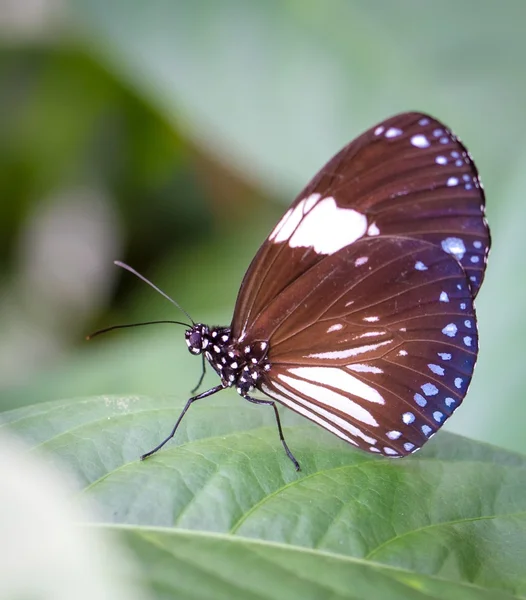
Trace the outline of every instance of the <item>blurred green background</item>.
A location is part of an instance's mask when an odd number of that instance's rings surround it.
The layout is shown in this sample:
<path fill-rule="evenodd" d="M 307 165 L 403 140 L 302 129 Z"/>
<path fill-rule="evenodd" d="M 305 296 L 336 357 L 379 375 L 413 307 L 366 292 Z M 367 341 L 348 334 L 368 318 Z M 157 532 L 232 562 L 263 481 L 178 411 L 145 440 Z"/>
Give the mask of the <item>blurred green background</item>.
<path fill-rule="evenodd" d="M 523 316 L 525 297 L 526 149 L 525 3 L 521 0 L 424 3 L 418 0 L 321 1 L 163 0 L 35 0 L 23 2 L 0 0 L 0 411 L 52 399 L 111 393 L 171 394 L 181 399 L 196 382 L 201 365 L 187 353 L 181 329 L 167 325 L 116 333 L 86 343 L 85 334 L 99 327 L 131 321 L 181 317 L 171 305 L 138 280 L 113 265 L 114 258 L 127 261 L 176 299 L 199 321 L 228 325 L 241 278 L 257 248 L 293 197 L 324 162 L 360 131 L 397 111 L 422 110 L 441 118 L 464 140 L 476 160 L 486 191 L 493 245 L 486 282 L 477 302 L 482 347 L 474 381 L 464 405 L 447 427 L 462 434 L 526 452 L 526 406 L 522 375 L 526 321 Z"/>

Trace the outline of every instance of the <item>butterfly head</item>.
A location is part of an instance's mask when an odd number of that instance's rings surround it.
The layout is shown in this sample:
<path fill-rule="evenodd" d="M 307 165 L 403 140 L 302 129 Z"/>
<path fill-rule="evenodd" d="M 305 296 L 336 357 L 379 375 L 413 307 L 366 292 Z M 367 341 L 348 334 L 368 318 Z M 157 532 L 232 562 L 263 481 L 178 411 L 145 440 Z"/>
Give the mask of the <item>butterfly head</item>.
<path fill-rule="evenodd" d="M 209 343 L 209 326 L 197 323 L 185 332 L 185 339 L 188 347 L 191 354 L 198 355 L 202 353 L 207 347 Z"/>

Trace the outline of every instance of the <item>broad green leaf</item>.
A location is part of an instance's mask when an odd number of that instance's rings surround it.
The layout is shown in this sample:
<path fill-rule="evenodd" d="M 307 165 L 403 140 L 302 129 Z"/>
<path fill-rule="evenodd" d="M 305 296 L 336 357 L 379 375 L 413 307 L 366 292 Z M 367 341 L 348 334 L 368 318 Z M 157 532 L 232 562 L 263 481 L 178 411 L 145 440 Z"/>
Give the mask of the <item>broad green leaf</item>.
<path fill-rule="evenodd" d="M 144 566 L 152 587 L 160 598 L 232 600 L 326 600 L 428 600 L 433 599 L 462 600 L 510 600 L 519 596 L 496 589 L 487 589 L 434 576 L 422 575 L 409 571 L 334 553 L 214 534 L 203 534 L 194 532 L 145 528 L 117 528 Z"/>
<path fill-rule="evenodd" d="M 383 564 L 403 573 L 405 583 L 410 581 L 459 586 L 454 597 L 465 598 L 465 583 L 495 593 L 526 594 L 524 571 L 526 556 L 526 457 L 440 431 L 421 452 L 403 461 L 384 460 L 355 450 L 331 435 L 288 411 L 283 411 L 286 438 L 303 469 L 297 474 L 280 446 L 271 409 L 249 405 L 228 391 L 214 397 L 195 404 L 183 422 L 175 440 L 150 460 L 140 463 L 137 456 L 153 447 L 169 432 L 183 405 L 182 399 L 108 396 L 51 402 L 4 413 L 0 419 L 39 453 L 45 453 L 75 476 L 83 498 L 93 504 L 101 522 L 132 526 L 132 547 L 138 539 L 139 553 L 146 552 L 139 527 L 166 527 L 152 546 L 191 547 L 181 531 L 192 530 L 200 535 L 183 534 L 195 543 L 195 552 L 214 553 L 213 548 L 225 546 L 217 560 L 229 564 L 228 584 L 233 585 L 237 557 L 244 547 L 234 540 L 240 537 L 279 543 L 286 571 L 297 564 L 319 557 L 320 565 L 334 561 L 336 571 L 349 560 L 365 579 L 378 576 L 378 581 L 388 581 L 393 571 L 378 570 Z M 166 550 L 168 563 L 182 561 L 180 550 Z M 258 572 L 266 579 L 275 575 L 265 561 Z M 393 597 L 411 598 L 394 586 Z M 415 592 L 423 593 L 422 583 L 415 583 Z M 180 533 L 170 538 L 169 531 Z"/>

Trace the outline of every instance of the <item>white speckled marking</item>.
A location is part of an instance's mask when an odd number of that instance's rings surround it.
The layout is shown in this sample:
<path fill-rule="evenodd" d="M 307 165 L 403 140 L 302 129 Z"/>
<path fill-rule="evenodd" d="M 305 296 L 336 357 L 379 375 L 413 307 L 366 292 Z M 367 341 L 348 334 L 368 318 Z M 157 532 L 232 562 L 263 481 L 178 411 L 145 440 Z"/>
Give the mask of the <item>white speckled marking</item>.
<path fill-rule="evenodd" d="M 417 404 L 422 407 L 426 406 L 427 402 L 427 401 L 421 394 L 417 393 L 414 395 L 414 399 Z"/>
<path fill-rule="evenodd" d="M 439 423 L 443 420 L 444 416 L 444 415 L 442 412 L 438 411 L 434 411 L 433 414 L 433 418 Z"/>
<path fill-rule="evenodd" d="M 402 416 L 402 421 L 406 424 L 412 424 L 415 420 L 415 416 L 413 413 L 409 412 L 405 412 Z"/>
<path fill-rule="evenodd" d="M 416 134 L 418 135 L 413 135 L 410 140 L 412 145 L 418 148 L 426 148 L 430 146 L 430 143 L 426 137 L 422 134 Z"/>
<path fill-rule="evenodd" d="M 434 364 L 430 363 L 432 364 L 428 364 L 428 368 L 434 373 L 440 376 L 443 376 L 445 371 L 444 368 L 439 365 Z"/>
<path fill-rule="evenodd" d="M 437 394 L 438 394 L 439 390 L 438 389 L 434 384 L 430 383 L 426 383 L 421 386 L 421 388 L 426 396 L 433 396 Z"/>
<path fill-rule="evenodd" d="M 450 237 L 445 239 L 441 242 L 441 246 L 444 251 L 454 256 L 457 260 L 461 260 L 465 254 L 466 250 L 464 243 L 461 239 L 452 237 Z"/>
<path fill-rule="evenodd" d="M 392 127 L 386 131 L 385 136 L 387 138 L 392 138 L 400 136 L 403 132 L 400 129 Z"/>
<path fill-rule="evenodd" d="M 389 447 L 384 447 L 384 451 L 386 455 L 398 456 L 398 452 L 395 450 Z"/>
<path fill-rule="evenodd" d="M 458 330 L 457 326 L 453 323 L 451 323 L 447 325 L 442 329 L 442 333 L 449 337 L 454 337 L 456 334 Z"/>
<path fill-rule="evenodd" d="M 369 227 L 367 231 L 367 232 L 369 236 L 375 236 L 380 234 L 380 230 L 379 229 L 375 223 L 372 223 Z"/>

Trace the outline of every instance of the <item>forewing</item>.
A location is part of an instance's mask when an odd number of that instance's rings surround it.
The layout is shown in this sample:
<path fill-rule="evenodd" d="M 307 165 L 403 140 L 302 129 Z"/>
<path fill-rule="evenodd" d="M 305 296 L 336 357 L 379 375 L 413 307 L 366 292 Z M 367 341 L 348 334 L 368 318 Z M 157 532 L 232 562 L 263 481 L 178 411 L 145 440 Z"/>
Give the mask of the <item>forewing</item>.
<path fill-rule="evenodd" d="M 439 121 L 421 113 L 404 113 L 389 119 L 370 129 L 344 148 L 328 162 L 300 194 L 263 244 L 246 273 L 237 300 L 232 326 L 234 337 L 243 340 L 252 323 L 271 301 L 310 268 L 358 240 L 396 235 L 426 241 L 457 259 L 466 272 L 472 296 L 476 296 L 483 279 L 490 238 L 484 215 L 485 199 L 476 168 L 468 152 L 456 136 Z"/>
<path fill-rule="evenodd" d="M 428 242 L 395 237 L 379 237 L 360 240 L 318 263 L 280 294 L 254 323 L 250 336 L 260 340 L 262 332 L 270 327 L 272 341 L 269 352 L 270 369 L 258 386 L 262 391 L 362 449 L 390 456 L 402 456 L 418 449 L 438 430 L 463 400 L 470 383 L 478 351 L 477 327 L 472 295 L 466 273 L 457 261 Z"/>

